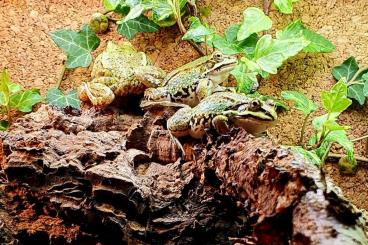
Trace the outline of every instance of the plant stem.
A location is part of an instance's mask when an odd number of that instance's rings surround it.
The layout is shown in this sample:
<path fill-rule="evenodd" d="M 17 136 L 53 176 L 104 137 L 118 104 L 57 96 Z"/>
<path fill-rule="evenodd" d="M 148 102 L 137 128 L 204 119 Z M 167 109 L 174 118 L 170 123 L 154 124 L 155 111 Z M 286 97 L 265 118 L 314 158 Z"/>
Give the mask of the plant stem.
<path fill-rule="evenodd" d="M 64 59 L 62 69 L 60 73 L 59 77 L 57 81 L 57 88 L 60 88 L 62 82 L 65 74 L 66 68 L 65 64 L 65 60 Z"/>
<path fill-rule="evenodd" d="M 301 131 L 300 136 L 300 138 L 298 144 L 300 146 L 302 146 L 305 132 L 306 125 L 310 115 L 312 114 L 310 112 L 304 119 L 304 120 Z"/>
<path fill-rule="evenodd" d="M 362 136 L 358 138 L 353 139 L 350 141 L 354 142 L 366 139 L 368 139 L 368 135 L 363 135 L 365 136 Z"/>
<path fill-rule="evenodd" d="M 355 84 L 353 83 L 355 80 L 363 71 L 368 69 L 367 67 L 363 68 L 360 68 L 354 75 L 347 83 L 347 87 L 348 86 Z"/>
<path fill-rule="evenodd" d="M 10 107 L 9 102 L 6 106 L 7 113 L 7 117 L 8 125 L 11 125 L 12 121 L 12 119 Z"/>
<path fill-rule="evenodd" d="M 181 14 L 180 10 L 179 1 L 178 0 L 174 0 L 175 2 L 175 6 L 176 11 L 173 11 L 176 13 L 177 23 L 180 31 L 183 36 L 187 31 L 181 19 Z M 206 55 L 202 48 L 193 41 L 192 40 L 188 40 L 189 44 L 202 56 L 204 56 Z"/>
<path fill-rule="evenodd" d="M 329 155 L 328 153 L 328 158 L 339 159 L 343 157 L 347 157 L 345 156 L 347 155 L 341 154 L 330 153 Z M 364 163 L 364 165 L 368 165 L 368 158 L 359 156 L 355 156 L 355 159 L 359 162 Z"/>
<path fill-rule="evenodd" d="M 332 144 L 333 143 L 329 143 L 326 149 L 326 150 L 323 155 L 321 159 L 322 166 L 324 165 L 327 158 L 329 154 Z"/>
<path fill-rule="evenodd" d="M 272 2 L 271 0 L 263 0 L 263 10 L 266 15 L 269 15 L 269 13 Z"/>

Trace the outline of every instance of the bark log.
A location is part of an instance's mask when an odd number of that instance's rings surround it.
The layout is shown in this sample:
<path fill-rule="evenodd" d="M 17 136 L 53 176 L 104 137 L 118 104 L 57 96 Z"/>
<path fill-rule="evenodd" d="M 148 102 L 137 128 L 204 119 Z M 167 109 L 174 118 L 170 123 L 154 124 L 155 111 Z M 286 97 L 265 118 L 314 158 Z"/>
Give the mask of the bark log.
<path fill-rule="evenodd" d="M 182 141 L 186 153 L 184 157 L 165 129 L 165 122 L 173 111 L 149 112 L 142 118 L 110 112 L 85 111 L 75 116 L 47 106 L 42 106 L 37 112 L 29 114 L 15 123 L 10 131 L 2 134 L 3 154 L 2 168 L 8 180 L 2 183 L 0 214 L 0 232 L 8 243 L 17 241 L 23 244 L 116 244 L 335 244 L 368 244 L 365 216 L 345 199 L 340 192 L 316 167 L 282 147 L 273 145 L 268 138 L 254 138 L 243 130 L 233 129 L 229 135 L 216 137 L 210 134 L 200 142 L 188 138 Z"/>

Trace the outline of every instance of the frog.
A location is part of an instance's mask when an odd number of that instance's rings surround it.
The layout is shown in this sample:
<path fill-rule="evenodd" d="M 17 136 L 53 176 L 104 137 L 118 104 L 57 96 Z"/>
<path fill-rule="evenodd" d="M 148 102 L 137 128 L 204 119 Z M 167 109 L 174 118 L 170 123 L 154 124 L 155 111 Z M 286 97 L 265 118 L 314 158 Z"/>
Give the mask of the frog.
<path fill-rule="evenodd" d="M 89 82 L 83 82 L 78 88 L 78 93 L 81 100 L 84 101 L 90 102 L 96 107 L 105 107 L 112 103 L 116 96 L 137 95 L 142 95 L 147 88 L 161 86 L 166 75 L 165 71 L 158 67 L 154 66 L 144 52 L 139 52 L 135 50 L 131 43 L 125 42 L 119 45 L 111 41 L 109 41 L 104 51 L 96 57 L 91 74 L 92 80 Z"/>
<path fill-rule="evenodd" d="M 199 58 L 176 69 L 169 73 L 164 79 L 163 86 L 156 88 L 150 88 L 145 91 L 143 100 L 140 106 L 144 109 L 157 105 L 164 105 L 169 106 L 172 102 L 175 106 L 178 103 L 188 105 L 191 107 L 195 106 L 204 98 L 215 92 L 231 91 L 234 88 L 228 88 L 221 86 L 221 85 L 228 80 L 230 73 L 235 67 L 237 64 L 237 58 L 232 55 L 226 55 L 219 51 L 214 51 L 212 54 Z"/>
<path fill-rule="evenodd" d="M 203 99 L 197 106 L 193 107 L 186 106 L 179 109 L 167 120 L 167 128 L 172 136 L 178 138 L 186 136 L 190 136 L 196 139 L 201 139 L 209 129 L 214 129 L 220 135 L 229 132 L 231 126 L 240 127 L 252 134 L 257 136 L 264 132 L 277 121 L 277 116 L 276 107 L 272 100 L 263 100 L 259 98 L 250 96 L 243 94 L 225 91 L 215 93 Z"/>

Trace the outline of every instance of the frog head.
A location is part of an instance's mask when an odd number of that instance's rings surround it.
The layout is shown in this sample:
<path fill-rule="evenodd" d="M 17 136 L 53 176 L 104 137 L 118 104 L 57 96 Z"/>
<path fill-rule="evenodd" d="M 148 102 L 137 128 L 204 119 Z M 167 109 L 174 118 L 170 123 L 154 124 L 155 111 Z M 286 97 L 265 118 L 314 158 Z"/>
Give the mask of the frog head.
<path fill-rule="evenodd" d="M 237 104 L 236 111 L 227 112 L 228 114 L 228 118 L 232 121 L 234 125 L 241 127 L 248 131 L 250 133 L 257 135 L 265 131 L 269 127 L 275 123 L 277 119 L 276 107 L 274 103 L 270 100 L 265 101 L 258 98 L 250 98 L 250 100 Z"/>
<path fill-rule="evenodd" d="M 226 55 L 219 51 L 215 51 L 210 55 L 209 56 L 207 63 L 207 68 L 205 72 L 203 74 L 204 77 L 207 76 L 216 84 L 221 84 L 224 82 L 226 82 L 229 76 L 230 72 L 234 69 L 237 64 L 237 60 L 236 56 L 228 55 Z"/>

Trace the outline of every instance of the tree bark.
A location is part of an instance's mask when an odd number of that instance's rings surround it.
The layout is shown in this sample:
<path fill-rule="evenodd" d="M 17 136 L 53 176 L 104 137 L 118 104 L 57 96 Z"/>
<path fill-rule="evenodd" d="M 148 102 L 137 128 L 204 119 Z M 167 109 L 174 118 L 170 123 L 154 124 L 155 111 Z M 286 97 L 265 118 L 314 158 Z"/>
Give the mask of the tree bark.
<path fill-rule="evenodd" d="M 366 221 L 362 213 L 346 200 L 335 186 L 320 173 L 319 169 L 284 147 L 273 145 L 268 138 L 255 138 L 240 129 L 233 129 L 229 135 L 215 137 L 210 132 L 204 140 L 198 141 L 189 138 L 181 140 L 186 153 L 184 158 L 165 128 L 166 120 L 173 111 L 149 112 L 142 118 L 105 111 L 86 110 L 79 114 L 72 115 L 43 105 L 37 112 L 29 114 L 15 122 L 10 131 L 0 135 L 3 141 L 3 156 L 2 167 L 8 180 L 2 183 L 0 214 L 0 233 L 6 232 L 8 241 L 18 241 L 25 244 L 199 244 L 367 244 Z"/>

